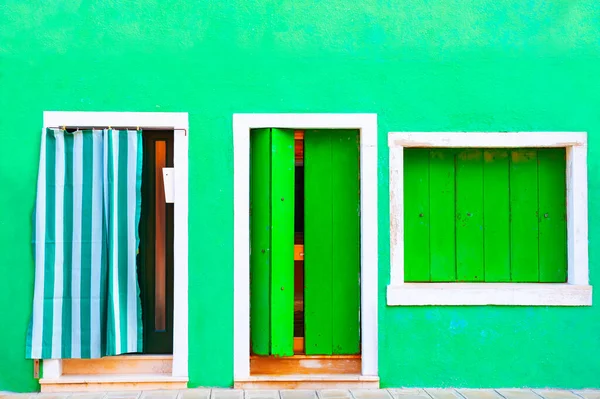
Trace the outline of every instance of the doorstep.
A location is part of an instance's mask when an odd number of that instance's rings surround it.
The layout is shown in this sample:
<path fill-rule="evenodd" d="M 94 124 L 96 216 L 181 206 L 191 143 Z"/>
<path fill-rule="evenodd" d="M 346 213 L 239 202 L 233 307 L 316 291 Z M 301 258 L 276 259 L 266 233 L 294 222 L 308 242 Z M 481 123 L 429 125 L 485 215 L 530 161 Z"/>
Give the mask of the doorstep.
<path fill-rule="evenodd" d="M 89 392 L 127 390 L 183 389 L 187 387 L 187 377 L 172 377 L 173 355 L 121 355 L 119 356 L 109 356 L 96 359 L 63 359 L 60 366 L 61 374 L 43 377 L 39 381 L 42 392 L 66 392 L 85 391 Z"/>
<path fill-rule="evenodd" d="M 288 375 L 257 375 L 244 378 L 239 378 L 234 381 L 234 388 L 250 390 L 255 389 L 334 389 L 338 388 L 351 389 L 357 389 L 364 388 L 375 389 L 379 388 L 379 377 L 375 376 L 364 376 L 356 374 L 313 374 L 309 375 L 303 374 L 292 374 Z"/>
<path fill-rule="evenodd" d="M 121 374 L 73 375 L 63 375 L 57 378 L 42 378 L 39 380 L 42 393 L 69 392 L 80 392 L 115 391 L 134 390 L 138 391 L 143 390 L 173 390 L 186 389 L 188 380 L 188 377 L 174 377 L 169 375 L 148 373 L 149 374 Z"/>

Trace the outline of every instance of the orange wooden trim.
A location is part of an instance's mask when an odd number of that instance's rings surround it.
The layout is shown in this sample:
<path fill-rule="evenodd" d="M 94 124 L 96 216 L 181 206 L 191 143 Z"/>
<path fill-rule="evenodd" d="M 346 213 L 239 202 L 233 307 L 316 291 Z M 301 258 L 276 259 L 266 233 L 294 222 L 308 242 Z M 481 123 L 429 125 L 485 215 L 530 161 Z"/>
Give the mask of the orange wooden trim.
<path fill-rule="evenodd" d="M 298 130 L 294 132 L 295 144 L 295 160 L 298 162 L 302 162 L 304 157 L 303 150 L 304 152 L 304 146 L 303 142 L 304 138 L 304 131 L 300 130 Z"/>
<path fill-rule="evenodd" d="M 297 354 L 302 354 L 305 352 L 304 345 L 304 337 L 294 337 L 294 348 L 293 348 L 295 356 Z"/>
<path fill-rule="evenodd" d="M 296 261 L 300 261 L 304 260 L 304 245 L 294 245 L 294 260 Z"/>

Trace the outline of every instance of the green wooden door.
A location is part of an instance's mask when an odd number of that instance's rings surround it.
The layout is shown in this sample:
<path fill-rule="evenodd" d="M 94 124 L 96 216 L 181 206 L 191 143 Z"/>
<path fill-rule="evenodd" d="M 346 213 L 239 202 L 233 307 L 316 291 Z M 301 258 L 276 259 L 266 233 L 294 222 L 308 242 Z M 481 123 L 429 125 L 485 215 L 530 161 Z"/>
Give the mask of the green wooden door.
<path fill-rule="evenodd" d="M 173 167 L 173 131 L 143 131 L 144 158 L 142 176 L 142 202 L 139 232 L 140 238 L 138 277 L 142 307 L 143 331 L 144 339 L 143 343 L 144 353 L 151 354 L 170 354 L 173 350 L 173 205 L 165 203 L 162 167 Z"/>
<path fill-rule="evenodd" d="M 307 130 L 304 137 L 305 225 L 304 239 L 305 285 L 304 299 L 305 313 L 305 349 L 307 355 L 358 354 L 360 350 L 359 308 L 360 300 L 360 213 L 359 190 L 359 132 L 355 130 Z"/>
<path fill-rule="evenodd" d="M 254 354 L 262 355 L 293 356 L 294 289 L 294 130 L 274 129 L 254 129 L 251 133 L 250 201 L 251 211 L 250 227 L 251 231 L 250 277 L 251 303 L 251 347 Z"/>

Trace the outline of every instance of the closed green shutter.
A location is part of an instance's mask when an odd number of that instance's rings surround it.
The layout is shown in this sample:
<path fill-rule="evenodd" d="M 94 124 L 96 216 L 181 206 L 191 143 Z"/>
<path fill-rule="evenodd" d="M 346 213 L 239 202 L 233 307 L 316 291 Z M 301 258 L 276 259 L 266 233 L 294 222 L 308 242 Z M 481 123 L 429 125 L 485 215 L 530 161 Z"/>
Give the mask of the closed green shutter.
<path fill-rule="evenodd" d="M 305 265 L 305 349 L 307 355 L 355 354 L 360 352 L 359 314 L 360 292 L 359 280 L 360 272 L 360 241 L 359 162 L 358 130 L 306 130 L 304 138 L 305 205 L 304 261 Z"/>
<path fill-rule="evenodd" d="M 293 356 L 294 275 L 294 132 L 290 130 L 276 129 L 256 129 L 251 132 L 251 254 L 250 258 L 251 276 L 251 332 L 252 352 L 261 355 Z"/>
<path fill-rule="evenodd" d="M 415 282 L 478 282 L 565 282 L 567 278 L 566 187 L 566 154 L 564 149 L 409 149 L 404 149 L 405 249 L 405 280 Z"/>

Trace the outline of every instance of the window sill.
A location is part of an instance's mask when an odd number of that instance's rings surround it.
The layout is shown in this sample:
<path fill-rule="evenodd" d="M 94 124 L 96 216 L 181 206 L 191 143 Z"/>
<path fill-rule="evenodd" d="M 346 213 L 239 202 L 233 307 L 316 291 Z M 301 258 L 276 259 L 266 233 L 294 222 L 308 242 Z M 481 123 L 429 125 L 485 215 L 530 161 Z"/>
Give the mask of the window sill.
<path fill-rule="evenodd" d="M 592 287 L 588 285 L 529 283 L 403 283 L 405 284 L 389 285 L 387 289 L 387 306 L 475 306 L 494 305 L 517 306 L 592 306 Z"/>

